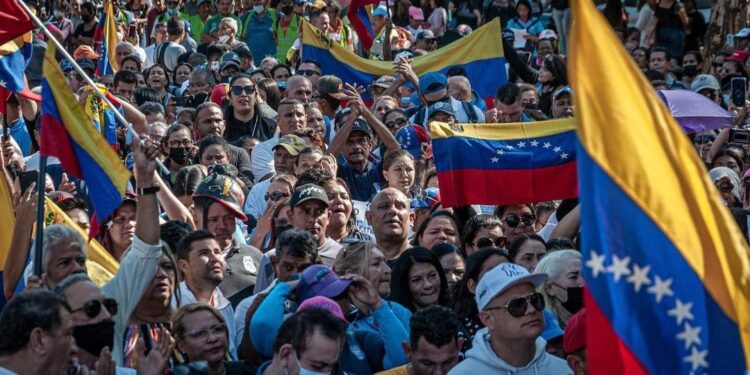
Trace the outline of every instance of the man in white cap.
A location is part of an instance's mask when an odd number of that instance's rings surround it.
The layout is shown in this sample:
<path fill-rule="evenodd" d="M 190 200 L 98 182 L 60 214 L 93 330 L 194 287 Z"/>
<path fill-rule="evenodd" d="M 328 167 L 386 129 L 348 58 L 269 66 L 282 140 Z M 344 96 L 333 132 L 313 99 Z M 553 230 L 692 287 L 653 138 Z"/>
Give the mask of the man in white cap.
<path fill-rule="evenodd" d="M 550 355 L 545 351 L 546 341 L 540 337 L 544 327 L 544 299 L 536 290 L 547 278 L 547 274 L 529 274 L 525 268 L 509 263 L 502 263 L 489 271 L 482 277 L 477 287 L 475 296 L 481 320 L 486 327 L 476 333 L 472 348 L 467 353 L 466 359 L 450 371 L 449 375 L 474 374 L 511 373 L 518 375 L 532 374 L 565 375 L 572 372 L 563 359 Z"/>
<path fill-rule="evenodd" d="M 712 75 L 708 74 L 700 74 L 694 78 L 692 82 L 690 87 L 692 91 L 707 97 L 719 105 L 722 105 L 721 87 L 718 80 Z"/>

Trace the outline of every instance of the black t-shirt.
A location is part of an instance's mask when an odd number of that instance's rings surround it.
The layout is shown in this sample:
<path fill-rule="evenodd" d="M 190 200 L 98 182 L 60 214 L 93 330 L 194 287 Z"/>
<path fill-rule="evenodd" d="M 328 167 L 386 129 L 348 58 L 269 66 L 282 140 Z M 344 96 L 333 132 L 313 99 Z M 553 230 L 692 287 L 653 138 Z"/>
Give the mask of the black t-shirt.
<path fill-rule="evenodd" d="M 73 34 L 73 36 L 78 37 L 93 38 L 95 34 L 96 28 L 96 23 L 89 31 L 85 30 L 85 24 L 81 23 L 75 30 Z"/>
<path fill-rule="evenodd" d="M 244 122 L 235 118 L 232 107 L 230 107 L 226 110 L 224 115 L 226 126 L 224 137 L 229 143 L 235 143 L 243 136 L 248 136 L 259 139 L 260 143 L 274 137 L 276 129 L 275 113 L 271 110 L 270 112 L 263 107 L 268 105 L 258 103 L 255 107 L 255 113 L 252 119 L 248 122 Z"/>

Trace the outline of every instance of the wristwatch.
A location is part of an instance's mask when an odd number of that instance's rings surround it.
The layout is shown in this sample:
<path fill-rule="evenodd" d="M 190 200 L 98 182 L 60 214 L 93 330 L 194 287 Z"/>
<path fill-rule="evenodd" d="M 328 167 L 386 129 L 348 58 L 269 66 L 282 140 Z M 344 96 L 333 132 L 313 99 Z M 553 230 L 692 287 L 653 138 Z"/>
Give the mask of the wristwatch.
<path fill-rule="evenodd" d="M 157 184 L 157 186 L 146 187 L 140 188 L 136 188 L 136 193 L 139 195 L 145 195 L 156 194 L 159 190 L 160 192 L 160 188 Z"/>

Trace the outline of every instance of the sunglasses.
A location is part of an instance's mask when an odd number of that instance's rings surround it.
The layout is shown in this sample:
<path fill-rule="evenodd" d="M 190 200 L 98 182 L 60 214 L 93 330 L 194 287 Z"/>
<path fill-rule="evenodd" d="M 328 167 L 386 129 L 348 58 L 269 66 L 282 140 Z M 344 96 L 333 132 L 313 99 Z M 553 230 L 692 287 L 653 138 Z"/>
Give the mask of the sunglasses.
<path fill-rule="evenodd" d="M 71 313 L 75 313 L 83 310 L 87 317 L 91 318 L 95 318 L 101 313 L 102 304 L 107 310 L 111 316 L 116 316 L 118 309 L 118 302 L 114 299 L 108 298 L 101 301 L 97 300 L 91 300 L 86 302 L 81 308 L 77 309 L 71 311 Z"/>
<path fill-rule="evenodd" d="M 545 307 L 545 303 L 543 297 L 540 293 L 536 292 L 527 296 L 518 298 L 512 299 L 502 306 L 489 307 L 485 308 L 485 311 L 500 309 L 507 309 L 510 315 L 517 318 L 523 316 L 527 309 L 529 303 L 538 311 L 542 311 Z"/>
<path fill-rule="evenodd" d="M 695 137 L 695 143 L 698 144 L 705 144 L 709 142 L 713 142 L 714 141 L 716 137 L 712 135 L 701 135 Z"/>
<path fill-rule="evenodd" d="M 730 182 L 724 181 L 722 181 L 716 184 L 716 185 L 718 189 L 722 192 L 727 193 L 732 192 L 734 188 L 734 185 Z"/>
<path fill-rule="evenodd" d="M 491 247 L 500 248 L 504 248 L 507 242 L 507 238 L 505 236 L 501 236 L 496 238 L 489 238 L 485 237 L 477 240 L 474 245 L 480 248 Z"/>
<path fill-rule="evenodd" d="M 277 191 L 265 195 L 265 200 L 269 200 L 269 199 L 274 202 L 279 201 L 279 200 L 290 196 L 290 194 L 285 193 Z"/>
<path fill-rule="evenodd" d="M 514 228 L 518 227 L 522 221 L 527 227 L 533 225 L 536 219 L 535 215 L 531 214 L 524 214 L 523 216 L 519 216 L 515 214 L 511 214 L 501 219 L 506 222 L 509 227 Z"/>
<path fill-rule="evenodd" d="M 406 124 L 408 120 L 407 119 L 402 117 L 391 121 L 386 122 L 385 124 L 387 128 L 392 129 L 398 127 L 400 127 Z"/>
<path fill-rule="evenodd" d="M 308 77 L 316 75 L 320 75 L 321 73 L 314 70 L 298 70 L 297 73 L 304 76 L 308 76 Z"/>
<path fill-rule="evenodd" d="M 255 86 L 249 85 L 245 86 L 233 86 L 231 87 L 231 91 L 233 95 L 239 95 L 243 94 L 243 92 L 249 95 L 253 94 L 256 90 Z"/>

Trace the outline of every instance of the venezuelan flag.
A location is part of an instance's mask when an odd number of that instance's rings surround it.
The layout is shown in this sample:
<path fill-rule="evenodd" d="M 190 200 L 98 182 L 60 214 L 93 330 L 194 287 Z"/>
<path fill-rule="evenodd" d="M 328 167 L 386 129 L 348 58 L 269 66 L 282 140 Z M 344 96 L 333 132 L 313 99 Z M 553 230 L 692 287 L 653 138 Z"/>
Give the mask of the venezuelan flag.
<path fill-rule="evenodd" d="M 41 154 L 45 156 L 55 156 L 60 160 L 64 170 L 69 174 L 85 181 L 89 187 L 89 196 L 97 218 L 106 218 L 120 205 L 130 174 L 106 141 L 94 127 L 73 95 L 68 88 L 55 58 L 55 47 L 48 46 L 43 67 L 44 77 L 42 84 L 42 109 Z"/>
<path fill-rule="evenodd" d="M 750 360 L 750 250 L 727 207 L 723 203 L 692 145 L 615 35 L 607 22 L 590 1 L 572 1 L 574 22 L 570 42 L 569 68 L 577 109 L 580 142 L 579 161 L 583 263 L 582 267 L 586 283 L 588 365 L 591 374 L 746 374 Z"/>
<path fill-rule="evenodd" d="M 0 24 L 4 26 L 0 30 L 0 45 L 11 41 L 33 29 L 33 24 L 30 17 L 18 3 L 17 0 L 0 0 Z"/>
<path fill-rule="evenodd" d="M 30 31 L 0 46 L 0 85 L 11 92 L 19 93 L 26 88 L 26 83 L 24 77 L 24 72 L 32 56 L 32 35 Z"/>
<path fill-rule="evenodd" d="M 116 47 L 119 42 L 117 34 L 117 24 L 114 15 L 114 9 L 112 4 L 112 0 L 106 0 L 104 4 L 103 17 L 100 19 L 96 29 L 94 39 L 97 46 L 100 57 L 97 68 L 97 74 L 101 76 L 115 73 L 119 70 L 119 66 L 116 60 Z"/>
<path fill-rule="evenodd" d="M 500 29 L 499 19 L 495 19 L 481 27 L 466 37 L 423 56 L 416 57 L 411 65 L 417 75 L 435 71 L 446 73 L 453 66 L 463 66 L 475 91 L 491 105 L 497 89 L 507 81 Z M 334 74 L 347 83 L 355 83 L 366 87 L 377 77 L 393 74 L 392 63 L 365 59 L 341 46 L 331 42 L 321 35 L 319 31 L 307 22 L 303 22 L 303 59 L 315 60 L 321 65 L 323 74 Z M 366 92 L 363 99 L 370 99 Z"/>
<path fill-rule="evenodd" d="M 518 204 L 577 197 L 575 122 L 571 118 L 532 123 L 463 125 L 453 128 L 450 124 L 435 122 L 430 124 L 434 155 L 443 204 L 448 207 L 472 204 Z"/>
<path fill-rule="evenodd" d="M 352 27 L 357 34 L 363 46 L 365 51 L 370 51 L 375 36 L 375 32 L 370 20 L 366 5 L 377 4 L 379 0 L 353 0 L 350 4 L 347 13 L 348 18 Z"/>
<path fill-rule="evenodd" d="M 87 272 L 89 276 L 96 285 L 102 286 L 116 274 L 119 268 L 119 262 L 107 251 L 102 247 L 96 239 L 91 238 L 86 242 L 87 250 Z M 48 197 L 45 197 L 45 215 L 47 224 L 59 224 L 67 226 L 74 229 L 84 238 L 89 238 L 88 234 L 79 226 Z"/>
<path fill-rule="evenodd" d="M 15 222 L 15 216 L 13 203 L 11 192 L 6 180 L 4 177 L 0 176 L 0 217 L 3 218 L 3 228 L 0 232 L 0 311 L 7 302 L 3 292 L 3 281 L 2 274 L 4 270 L 6 261 L 10 248 Z"/>

